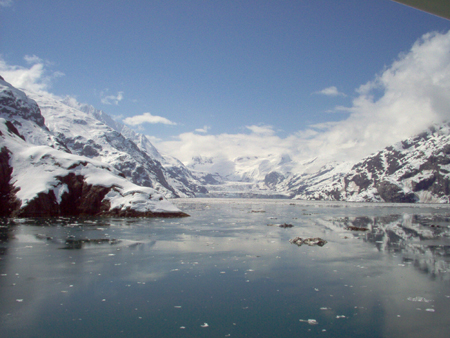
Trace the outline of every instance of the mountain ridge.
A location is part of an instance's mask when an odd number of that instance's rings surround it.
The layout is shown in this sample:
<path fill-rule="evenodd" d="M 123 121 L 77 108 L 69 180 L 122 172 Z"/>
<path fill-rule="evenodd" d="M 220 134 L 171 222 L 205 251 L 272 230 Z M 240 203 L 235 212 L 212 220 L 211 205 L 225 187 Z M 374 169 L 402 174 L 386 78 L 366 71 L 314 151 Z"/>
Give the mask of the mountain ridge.
<path fill-rule="evenodd" d="M 0 216 L 14 217 L 89 216 L 122 216 L 133 217 L 137 216 L 154 217 L 168 216 L 177 217 L 186 215 L 165 199 L 163 195 L 151 188 L 138 186 L 129 181 L 117 170 L 109 164 L 72 153 L 66 145 L 47 128 L 44 117 L 40 113 L 40 107 L 22 91 L 15 88 L 0 78 L 0 200 Z"/>

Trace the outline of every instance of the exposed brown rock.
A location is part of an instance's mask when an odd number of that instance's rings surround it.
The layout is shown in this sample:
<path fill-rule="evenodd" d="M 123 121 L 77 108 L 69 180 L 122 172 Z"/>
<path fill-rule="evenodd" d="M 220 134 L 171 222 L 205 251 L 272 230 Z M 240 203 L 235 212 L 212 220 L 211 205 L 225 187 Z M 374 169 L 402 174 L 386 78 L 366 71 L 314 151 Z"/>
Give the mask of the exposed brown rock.
<path fill-rule="evenodd" d="M 62 184 L 66 184 L 69 191 L 64 193 L 59 204 L 53 191 L 46 193 L 40 193 L 24 207 L 20 209 L 20 203 L 15 205 L 15 208 L 3 214 L 3 216 L 26 217 L 84 216 L 121 217 L 183 217 L 190 216 L 182 212 L 169 213 L 171 212 L 156 213 L 148 211 L 146 212 L 141 212 L 128 208 L 124 210 L 114 209 L 110 211 L 110 203 L 103 200 L 105 196 L 113 187 L 94 186 L 86 183 L 83 176 L 71 173 L 63 177 L 58 177 Z"/>
<path fill-rule="evenodd" d="M 8 149 L 4 146 L 0 151 L 0 217 L 11 215 L 12 212 L 20 207 L 21 203 L 16 197 L 15 194 L 16 190 L 14 188 L 10 183 L 12 171 L 12 167 L 10 167 L 9 162 L 10 157 Z"/>

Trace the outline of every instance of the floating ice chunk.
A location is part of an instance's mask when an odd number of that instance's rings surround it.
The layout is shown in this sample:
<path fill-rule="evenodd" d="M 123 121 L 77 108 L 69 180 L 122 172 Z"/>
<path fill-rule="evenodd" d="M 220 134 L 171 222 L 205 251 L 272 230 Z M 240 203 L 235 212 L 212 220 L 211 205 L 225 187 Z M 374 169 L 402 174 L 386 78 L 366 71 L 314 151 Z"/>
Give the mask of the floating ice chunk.
<path fill-rule="evenodd" d="M 180 329 L 185 329 L 186 327 L 185 326 L 181 326 Z"/>
<path fill-rule="evenodd" d="M 435 309 L 431 308 L 427 308 L 426 311 L 429 312 L 435 312 Z"/>
<path fill-rule="evenodd" d="M 205 322 L 204 324 L 200 325 L 203 329 L 204 328 L 209 327 L 208 323 Z"/>
<path fill-rule="evenodd" d="M 338 319 L 342 318 L 346 318 L 346 316 L 344 315 L 337 315 L 336 318 Z"/>
<path fill-rule="evenodd" d="M 182 308 L 182 306 L 177 306 L 179 305 L 175 306 L 173 307 L 175 308 Z"/>
<path fill-rule="evenodd" d="M 300 322 L 305 322 L 311 325 L 316 325 L 319 323 L 314 319 L 309 319 L 305 320 L 303 319 L 299 319 Z"/>
<path fill-rule="evenodd" d="M 24 301 L 22 300 L 24 299 L 16 299 L 16 302 L 20 302 L 19 303 Z"/>
<path fill-rule="evenodd" d="M 418 296 L 416 297 L 408 297 L 407 299 L 408 301 L 417 302 L 426 302 L 424 303 L 432 302 L 432 300 L 427 299 L 423 297 Z"/>

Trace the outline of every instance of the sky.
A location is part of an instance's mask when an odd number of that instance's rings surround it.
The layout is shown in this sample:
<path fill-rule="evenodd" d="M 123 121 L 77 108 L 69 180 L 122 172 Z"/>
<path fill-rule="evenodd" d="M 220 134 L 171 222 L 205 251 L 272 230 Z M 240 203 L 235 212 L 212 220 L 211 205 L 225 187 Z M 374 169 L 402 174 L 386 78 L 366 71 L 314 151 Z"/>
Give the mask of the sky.
<path fill-rule="evenodd" d="M 195 155 L 230 158 L 273 154 L 288 154 L 295 159 L 304 160 L 319 155 L 328 160 L 343 160 L 360 158 L 450 117 L 450 21 L 388 0 L 206 1 L 195 0 L 187 1 L 120 1 L 0 0 L 0 74 L 13 85 L 31 90 L 48 92 L 61 97 L 69 96 L 102 110 L 139 132 L 148 135 L 157 148 L 187 163 Z"/>

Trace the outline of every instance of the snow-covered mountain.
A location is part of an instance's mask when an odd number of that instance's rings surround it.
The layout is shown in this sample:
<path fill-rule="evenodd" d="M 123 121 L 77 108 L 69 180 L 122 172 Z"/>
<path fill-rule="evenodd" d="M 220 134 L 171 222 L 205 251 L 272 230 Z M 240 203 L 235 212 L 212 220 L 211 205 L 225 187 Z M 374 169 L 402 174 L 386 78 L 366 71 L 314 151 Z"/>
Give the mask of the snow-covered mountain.
<path fill-rule="evenodd" d="M 314 191 L 342 176 L 351 168 L 352 163 L 328 163 L 322 166 L 318 164 L 317 158 L 299 162 L 294 160 L 287 154 L 271 154 L 267 156 L 257 156 L 237 157 L 233 161 L 208 157 L 196 156 L 187 165 L 191 170 L 194 176 L 208 188 L 208 196 L 215 197 L 255 197 L 278 198 L 291 198 L 297 195 L 299 191 Z"/>
<path fill-rule="evenodd" d="M 132 182 L 140 186 L 151 187 L 162 193 L 166 197 L 193 197 L 197 192 L 204 193 L 208 191 L 197 181 L 183 164 L 170 156 L 161 155 L 158 151 L 145 136 L 137 133 L 120 123 L 114 120 L 104 112 L 96 109 L 90 105 L 82 104 L 71 98 L 61 99 L 50 94 L 36 93 L 25 91 L 28 96 L 37 102 L 45 120 L 45 124 L 52 133 L 73 153 L 110 164 L 122 173 Z"/>
<path fill-rule="evenodd" d="M 313 159 L 302 162 L 296 162 L 286 155 L 257 156 L 236 158 L 232 161 L 196 156 L 188 165 L 199 180 L 206 185 L 211 196 L 270 197 L 283 197 L 299 199 L 379 202 L 448 203 L 450 195 L 450 123 L 443 123 L 434 126 L 419 134 L 380 151 L 357 162 L 330 162 L 319 166 L 320 159 Z"/>
<path fill-rule="evenodd" d="M 67 145 L 46 127 L 45 121 L 36 102 L 25 95 L 25 93 L 15 88 L 0 77 L 0 216 L 17 216 L 21 217 L 73 215 L 120 216 L 181 216 L 185 215 L 154 189 L 135 185 L 125 178 L 122 173 L 107 163 L 83 156 L 72 154 Z M 76 129 L 78 124 L 82 126 L 86 123 L 81 121 L 69 127 Z M 93 153 L 96 148 L 91 143 Z"/>
<path fill-rule="evenodd" d="M 434 126 L 422 133 L 407 139 L 367 157 L 356 164 L 346 173 L 332 182 L 319 187 L 313 190 L 309 188 L 303 190 L 298 188 L 295 192 L 295 198 L 302 199 L 336 200 L 353 201 L 384 202 L 401 202 L 448 203 L 450 192 L 450 123 L 444 123 Z"/>

